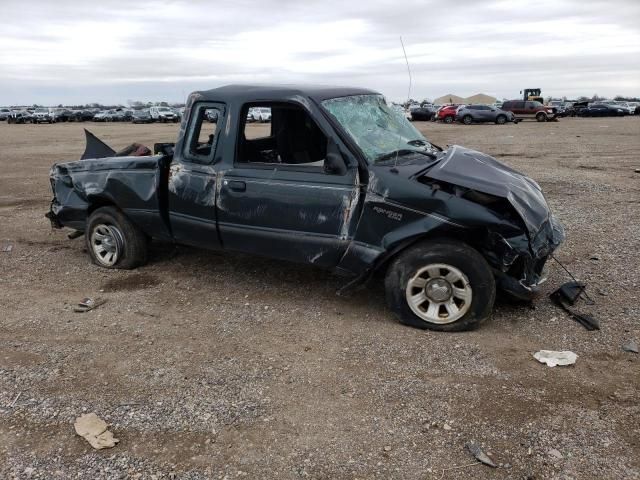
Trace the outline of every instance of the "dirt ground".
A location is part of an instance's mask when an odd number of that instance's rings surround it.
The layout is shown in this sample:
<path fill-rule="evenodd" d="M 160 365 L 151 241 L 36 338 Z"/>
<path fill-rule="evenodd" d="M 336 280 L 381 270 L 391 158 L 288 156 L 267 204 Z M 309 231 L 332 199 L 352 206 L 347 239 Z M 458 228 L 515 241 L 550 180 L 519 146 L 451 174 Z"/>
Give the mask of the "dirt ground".
<path fill-rule="evenodd" d="M 557 256 L 580 279 L 586 281 L 596 305 L 579 307 L 601 320 L 602 330 L 590 333 L 549 302 L 548 293 L 569 279 L 556 264 L 535 308 L 499 301 L 492 318 L 477 331 L 455 334 L 420 331 L 399 324 L 384 304 L 382 285 L 376 284 L 345 299 L 334 294 L 345 280 L 313 268 L 235 254 L 156 246 L 149 265 L 133 271 L 107 271 L 89 263 L 82 239 L 68 240 L 65 231 L 52 230 L 44 215 L 51 197 L 48 174 L 51 163 L 78 159 L 84 147 L 83 126 L 118 149 L 134 142 L 173 141 L 177 125 L 86 124 L 0 125 L 0 478 L 137 478 L 528 479 L 640 479 L 640 356 L 620 348 L 628 340 L 640 341 L 640 172 L 640 116 L 626 118 L 564 119 L 556 123 L 463 126 L 416 122 L 416 126 L 438 145 L 458 143 L 490 154 L 537 179 L 568 235 Z M 120 442 L 115 448 L 97 451 L 74 433 L 73 420 L 84 412 L 95 412 L 107 421 Z M 537 362 L 531 354 L 541 349 L 570 350 L 579 355 L 575 366 L 550 368 Z M 497 469 L 474 463 L 464 444 L 473 439 L 500 463 Z M 86 296 L 103 296 L 108 302 L 90 313 L 73 313 L 72 306 Z"/>

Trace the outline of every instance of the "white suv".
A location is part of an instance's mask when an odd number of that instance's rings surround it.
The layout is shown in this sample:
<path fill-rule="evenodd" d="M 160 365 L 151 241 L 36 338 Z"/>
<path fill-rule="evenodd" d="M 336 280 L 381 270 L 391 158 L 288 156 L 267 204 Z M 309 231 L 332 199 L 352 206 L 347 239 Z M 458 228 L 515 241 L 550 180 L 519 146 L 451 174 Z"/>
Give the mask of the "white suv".
<path fill-rule="evenodd" d="M 163 122 L 178 122 L 180 118 L 176 114 L 171 108 L 163 106 L 150 107 L 150 115 L 154 121 Z"/>

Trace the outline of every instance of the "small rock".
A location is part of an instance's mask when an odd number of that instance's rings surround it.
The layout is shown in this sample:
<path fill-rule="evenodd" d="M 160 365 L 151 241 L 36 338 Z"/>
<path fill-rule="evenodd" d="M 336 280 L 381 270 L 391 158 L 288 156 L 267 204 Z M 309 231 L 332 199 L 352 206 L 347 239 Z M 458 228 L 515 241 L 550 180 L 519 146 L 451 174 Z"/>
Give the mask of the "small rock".
<path fill-rule="evenodd" d="M 473 442 L 468 442 L 466 445 L 467 450 L 479 461 L 493 468 L 497 468 L 495 461 L 481 449 L 479 445 Z"/>
<path fill-rule="evenodd" d="M 452 427 L 446 423 L 443 425 L 443 429 L 448 431 L 452 429 Z"/>
<path fill-rule="evenodd" d="M 635 340 L 631 339 L 623 344 L 622 348 L 624 351 L 638 354 L 639 352 L 639 348 L 638 344 Z"/>
<path fill-rule="evenodd" d="M 392 447 L 387 445 L 387 446 L 384 447 L 384 451 L 387 452 L 391 451 Z"/>
<path fill-rule="evenodd" d="M 561 452 L 554 448 L 555 449 L 550 449 L 547 453 L 551 456 L 559 459 L 563 458 L 563 456 Z"/>

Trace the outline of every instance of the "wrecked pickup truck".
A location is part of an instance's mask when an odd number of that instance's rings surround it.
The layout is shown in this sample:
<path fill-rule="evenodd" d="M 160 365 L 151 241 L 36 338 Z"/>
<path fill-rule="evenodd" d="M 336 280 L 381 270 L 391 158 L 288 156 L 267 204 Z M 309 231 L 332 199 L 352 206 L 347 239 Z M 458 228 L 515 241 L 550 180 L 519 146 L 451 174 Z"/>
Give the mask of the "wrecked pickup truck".
<path fill-rule="evenodd" d="M 403 323 L 422 328 L 451 331 L 473 328 L 491 314 L 497 287 L 519 298 L 530 298 L 545 279 L 545 261 L 564 239 L 563 228 L 554 218 L 537 183 L 485 154 L 456 145 L 443 150 L 427 140 L 416 128 L 387 105 L 383 97 L 374 91 L 356 88 L 228 86 L 190 94 L 176 143 L 156 144 L 157 155 L 138 156 L 140 145 L 119 154 L 87 133 L 87 150 L 80 161 L 53 165 L 50 175 L 54 196 L 48 216 L 54 227 L 69 227 L 84 235 L 92 262 L 107 268 L 132 268 L 146 263 L 149 238 L 212 249 L 232 250 L 325 267 L 352 277 L 344 288 L 359 286 L 379 272 L 385 275 L 386 301 Z M 246 112 L 255 107 L 271 108 L 271 124 L 248 125 Z"/>

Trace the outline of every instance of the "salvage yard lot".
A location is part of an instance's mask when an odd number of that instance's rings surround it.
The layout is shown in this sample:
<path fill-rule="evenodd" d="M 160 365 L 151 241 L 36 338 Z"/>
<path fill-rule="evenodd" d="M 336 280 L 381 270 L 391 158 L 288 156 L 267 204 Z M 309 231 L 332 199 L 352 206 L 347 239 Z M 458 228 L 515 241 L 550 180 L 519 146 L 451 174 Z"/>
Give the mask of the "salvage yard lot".
<path fill-rule="evenodd" d="M 152 478 L 167 478 L 172 471 L 177 478 L 506 478 L 640 479 L 640 356 L 620 349 L 629 338 L 640 342 L 640 172 L 640 118 L 563 119 L 556 123 L 523 122 L 517 125 L 450 125 L 415 122 L 431 141 L 442 146 L 456 143 L 488 153 L 537 180 L 568 235 L 556 256 L 579 278 L 587 282 L 596 305 L 579 307 L 601 320 L 602 330 L 590 333 L 552 305 L 546 295 L 568 279 L 556 264 L 535 309 L 499 300 L 492 318 L 477 331 L 451 334 L 415 330 L 398 324 L 386 307 L 380 282 L 347 298 L 334 295 L 344 280 L 313 268 L 235 254 L 157 245 L 147 266 L 133 271 L 108 271 L 89 263 L 82 239 L 68 240 L 64 231 L 52 230 L 44 217 L 51 195 L 47 174 L 52 163 L 78 159 L 84 148 L 84 125 L 117 150 L 135 141 L 148 145 L 175 138 L 178 125 L 105 124 L 0 125 L 0 478 Z M 108 422 L 120 442 L 115 448 L 96 452 L 72 430 L 75 417 L 93 411 Z M 575 366 L 550 368 L 538 363 L 531 355 L 539 349 L 570 350 L 579 355 Z M 496 470 L 474 463 L 464 443 L 476 440 L 501 466 Z M 105 298 L 106 303 L 90 313 L 73 313 L 73 305 L 87 296 Z"/>

